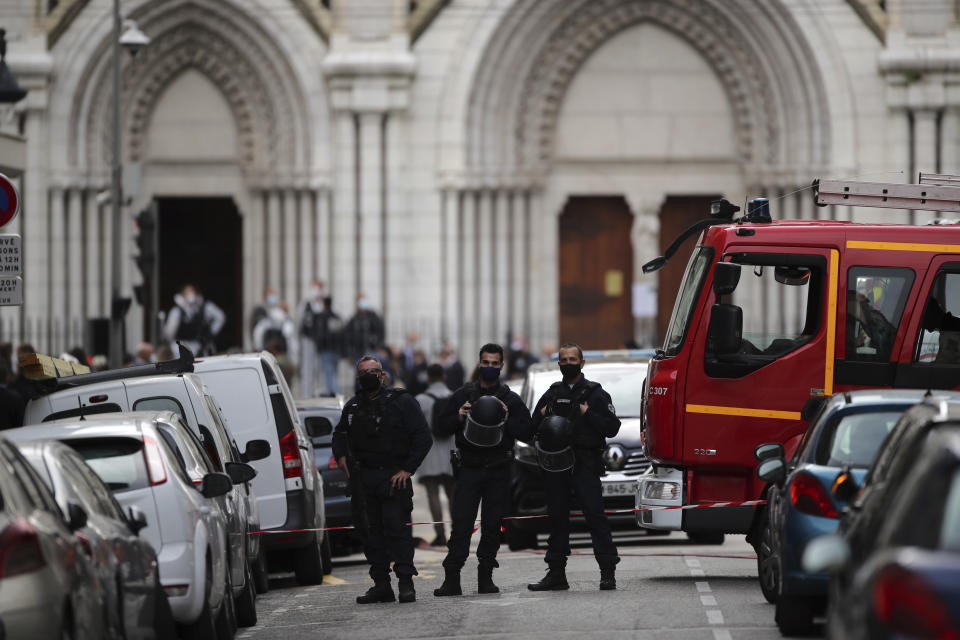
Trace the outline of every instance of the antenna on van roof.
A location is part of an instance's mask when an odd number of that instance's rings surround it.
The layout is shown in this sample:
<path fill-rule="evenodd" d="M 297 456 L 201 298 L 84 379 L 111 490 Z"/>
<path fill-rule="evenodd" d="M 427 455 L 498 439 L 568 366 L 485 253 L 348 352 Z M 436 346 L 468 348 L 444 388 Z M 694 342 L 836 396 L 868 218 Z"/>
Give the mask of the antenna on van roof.
<path fill-rule="evenodd" d="M 84 406 L 82 402 L 82 400 L 78 394 L 79 414 L 79 420 L 83 421 L 85 420 L 84 411 L 83 413 Z"/>

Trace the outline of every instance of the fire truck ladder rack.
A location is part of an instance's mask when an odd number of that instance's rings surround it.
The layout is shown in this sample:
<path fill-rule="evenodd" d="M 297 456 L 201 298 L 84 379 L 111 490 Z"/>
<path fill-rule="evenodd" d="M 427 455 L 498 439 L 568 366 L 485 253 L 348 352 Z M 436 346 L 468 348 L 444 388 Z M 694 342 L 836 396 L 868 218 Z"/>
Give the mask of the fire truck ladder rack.
<path fill-rule="evenodd" d="M 38 354 L 24 354 L 20 359 L 20 365 L 24 368 L 26 377 L 32 379 L 36 391 L 43 395 L 62 389 L 122 379 L 156 375 L 186 373 L 193 372 L 194 354 L 179 342 L 180 355 L 178 359 L 159 362 L 152 364 L 133 366 L 87 373 L 78 373 L 76 366 L 73 372 L 68 371 L 69 367 L 61 367 L 56 363 L 70 364 Z M 80 371 L 90 369 L 83 367 Z"/>
<path fill-rule="evenodd" d="M 913 210 L 923 210 L 947 212 L 960 212 L 960 176 L 950 175 L 920 173 L 919 184 L 879 183 L 838 180 L 813 180 L 813 190 L 815 203 L 819 206 L 836 205 Z"/>

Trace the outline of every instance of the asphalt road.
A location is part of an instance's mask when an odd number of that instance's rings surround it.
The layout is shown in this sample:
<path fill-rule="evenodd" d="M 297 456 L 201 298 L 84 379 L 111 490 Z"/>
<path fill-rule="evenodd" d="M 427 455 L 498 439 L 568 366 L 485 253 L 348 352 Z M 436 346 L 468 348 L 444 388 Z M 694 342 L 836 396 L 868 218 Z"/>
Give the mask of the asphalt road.
<path fill-rule="evenodd" d="M 441 583 L 443 553 L 425 546 L 417 550 L 417 603 L 358 605 L 353 600 L 371 585 L 362 555 L 334 559 L 334 569 L 321 586 L 299 587 L 291 575 L 273 575 L 270 592 L 258 598 L 259 625 L 238 632 L 240 639 L 343 638 L 419 638 L 476 637 L 571 638 L 602 630 L 603 638 L 639 638 L 707 640 L 780 638 L 773 621 L 773 607 L 765 602 L 757 584 L 755 555 L 742 536 L 727 536 L 727 543 L 717 546 L 693 545 L 681 534 L 652 538 L 616 535 L 622 559 L 617 571 L 618 589 L 612 592 L 598 591 L 599 574 L 586 534 L 574 534 L 575 548 L 566 571 L 571 588 L 568 592 L 536 593 L 526 590 L 526 582 L 538 580 L 546 570 L 541 551 L 509 552 L 504 544 L 499 555 L 501 567 L 493 576 L 502 593 L 482 596 L 476 593 L 476 560 L 472 555 L 463 574 L 464 597 L 435 598 L 431 591 Z"/>

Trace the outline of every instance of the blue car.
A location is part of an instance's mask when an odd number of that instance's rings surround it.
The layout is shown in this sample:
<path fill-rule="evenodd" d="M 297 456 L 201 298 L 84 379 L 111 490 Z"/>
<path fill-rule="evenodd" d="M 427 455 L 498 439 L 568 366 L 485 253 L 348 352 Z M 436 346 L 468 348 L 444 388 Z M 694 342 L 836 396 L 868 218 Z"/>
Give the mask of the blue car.
<path fill-rule="evenodd" d="M 847 505 L 834 494 L 834 485 L 845 475 L 860 485 L 884 440 L 906 410 L 923 399 L 923 390 L 867 390 L 836 394 L 827 401 L 812 420 L 790 462 L 784 460 L 782 444 L 760 445 L 755 452 L 760 464 L 757 469 L 758 477 L 768 483 L 767 502 L 758 548 L 758 572 L 765 597 L 776 604 L 776 622 L 783 636 L 802 635 L 812 631 L 814 616 L 825 612 L 830 576 L 826 573 L 812 573 L 804 570 L 801 562 L 806 545 L 815 538 L 832 533 L 837 529 L 839 516 Z"/>

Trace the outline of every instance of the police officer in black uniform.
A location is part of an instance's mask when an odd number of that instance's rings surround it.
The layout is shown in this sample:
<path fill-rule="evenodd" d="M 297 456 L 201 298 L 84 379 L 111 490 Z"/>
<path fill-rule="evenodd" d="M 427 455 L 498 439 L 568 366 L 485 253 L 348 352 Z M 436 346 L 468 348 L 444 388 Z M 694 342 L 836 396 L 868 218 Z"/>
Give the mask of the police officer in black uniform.
<path fill-rule="evenodd" d="M 478 592 L 483 593 L 499 593 L 492 579 L 493 568 L 498 567 L 496 555 L 499 548 L 501 519 L 508 512 L 510 472 L 515 439 L 530 440 L 533 435 L 533 425 L 527 408 L 518 395 L 498 381 L 504 362 L 503 348 L 497 344 L 485 344 L 479 352 L 479 382 L 467 382 L 452 395 L 439 419 L 439 432 L 455 435 L 460 459 L 451 511 L 453 520 L 452 533 L 448 542 L 449 550 L 444 562 L 445 580 L 434 592 L 435 597 L 461 595 L 460 573 L 469 554 L 469 545 L 479 507 L 482 501 L 480 540 L 477 551 L 478 563 Z M 468 439 L 469 429 L 468 420 L 479 419 L 471 413 L 471 409 L 488 403 L 483 396 L 492 396 L 501 402 L 503 411 L 499 419 L 503 422 L 498 442 L 489 446 L 478 446 L 479 438 Z"/>
<path fill-rule="evenodd" d="M 569 534 L 569 498 L 572 491 L 578 499 L 591 534 L 595 557 L 601 570 L 600 590 L 616 589 L 615 568 L 619 558 L 603 506 L 600 477 L 603 472 L 602 453 L 605 447 L 605 438 L 616 436 L 620 426 L 610 397 L 598 383 L 589 381 L 582 375 L 583 357 L 581 347 L 568 342 L 559 349 L 559 366 L 564 378 L 550 387 L 536 405 L 532 419 L 538 429 L 547 416 L 564 414 L 571 422 L 571 445 L 576 456 L 572 469 L 561 472 L 544 472 L 551 531 L 545 560 L 549 569 L 544 578 L 527 586 L 532 591 L 564 590 L 569 588 L 565 574 L 566 559 L 570 555 Z"/>
<path fill-rule="evenodd" d="M 333 436 L 333 454 L 350 478 L 355 522 L 364 540 L 364 550 L 375 585 L 356 599 L 359 604 L 395 601 L 390 581 L 390 563 L 398 578 L 400 603 L 411 602 L 416 600 L 412 577 L 416 574 L 411 521 L 413 489 L 410 477 L 421 463 L 432 445 L 432 437 L 419 405 L 407 391 L 383 386 L 384 374 L 380 361 L 372 356 L 364 356 L 357 362 L 357 378 L 361 391 L 346 404 Z"/>

